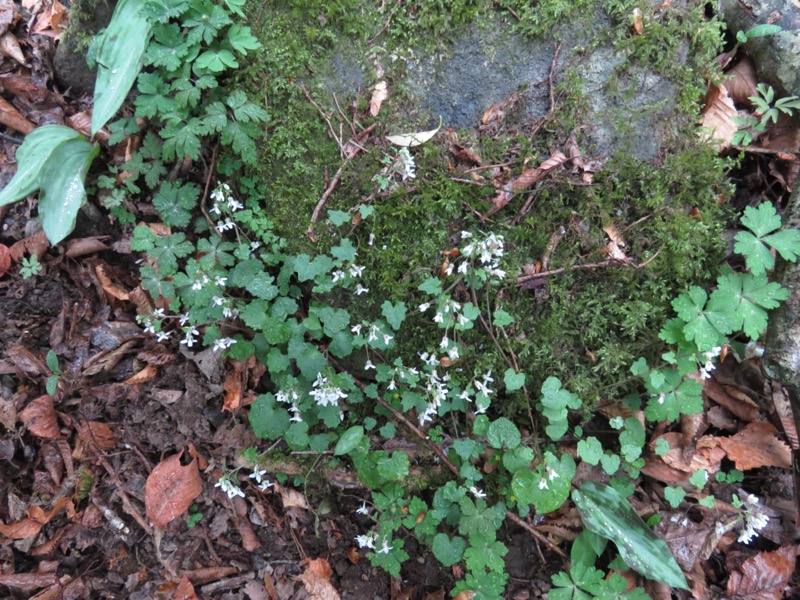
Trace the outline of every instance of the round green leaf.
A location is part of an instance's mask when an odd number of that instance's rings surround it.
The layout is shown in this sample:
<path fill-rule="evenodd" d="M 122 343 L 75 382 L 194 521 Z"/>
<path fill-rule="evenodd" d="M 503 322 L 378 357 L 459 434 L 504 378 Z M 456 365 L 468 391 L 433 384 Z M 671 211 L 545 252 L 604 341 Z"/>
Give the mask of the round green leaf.
<path fill-rule="evenodd" d="M 521 441 L 521 434 L 515 425 L 508 418 L 502 417 L 490 423 L 487 433 L 487 439 L 492 447 L 498 449 L 505 447 L 509 449 L 513 449 L 519 445 Z"/>

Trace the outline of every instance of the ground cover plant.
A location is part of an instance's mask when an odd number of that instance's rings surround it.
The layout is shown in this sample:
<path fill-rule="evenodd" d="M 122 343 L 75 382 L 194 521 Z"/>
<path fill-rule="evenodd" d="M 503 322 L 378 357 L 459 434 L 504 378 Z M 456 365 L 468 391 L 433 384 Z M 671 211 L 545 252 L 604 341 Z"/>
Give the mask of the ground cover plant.
<path fill-rule="evenodd" d="M 675 128 L 691 131 L 658 170 L 623 152 L 596 168 L 583 156 L 592 142 L 574 127 L 587 99 L 568 73 L 561 85 L 550 79 L 551 111 L 535 124 L 538 138 L 510 101 L 496 108 L 504 135 L 449 131 L 413 122 L 378 81 L 344 109 L 323 100 L 324 83 L 302 79 L 326 63 L 340 35 L 368 41 L 378 30 L 387 46 L 409 44 L 420 30 L 441 35 L 487 8 L 480 1 L 410 8 L 401 2 L 348 19 L 359 3 L 301 3 L 261 8 L 238 2 L 158 1 L 140 2 L 137 14 L 147 31 L 141 65 L 129 60 L 114 74 L 108 33 L 95 53 L 107 72 L 136 82 L 133 103 L 108 125 L 107 164 L 89 180 L 111 217 L 128 232 L 129 247 L 140 259 L 133 291 L 126 292 L 98 274 L 98 286 L 117 301 L 132 303 L 146 348 L 142 368 L 124 383 L 139 387 L 177 352 L 226 366 L 214 401 L 245 434 L 210 462 L 192 444 L 188 466 L 178 452 L 155 460 L 142 487 L 143 528 L 203 527 L 203 478 L 241 519 L 249 502 L 260 502 L 259 522 L 274 519 L 261 501 L 280 498 L 285 509 L 311 510 L 319 523 L 335 472 L 348 472 L 357 496 L 356 533 L 346 540 L 350 564 L 365 559 L 398 581 L 418 556 L 432 556 L 448 578 L 447 592 L 458 598 L 499 598 L 510 592 L 509 564 L 521 550 L 510 534 L 519 529 L 541 557 L 538 575 L 553 598 L 646 598 L 664 586 L 694 594 L 708 585 L 697 560 L 671 541 L 691 528 L 684 512 L 704 523 L 705 547 L 750 543 L 775 520 L 746 482 L 749 469 L 786 466 L 779 460 L 748 463 L 730 441 L 740 435 L 785 450 L 762 421 L 726 404 L 744 423 L 735 436 L 703 435 L 686 424 L 704 416 L 715 372 L 750 357 L 767 327 L 769 313 L 790 295 L 771 275 L 777 257 L 794 263 L 800 253 L 800 232 L 783 228 L 777 204 L 766 200 L 744 209 L 728 256 L 719 235 L 732 211 L 721 206 L 727 162 L 693 133 L 697 106 L 680 103 Z M 81 387 L 52 348 L 40 368 L 46 395 L 29 404 L 22 419 L 32 434 L 48 437 L 30 409 L 55 416 L 53 402 L 68 402 Z M 522 3 L 500 2 L 525 34 L 566 18 L 565 3 L 551 2 L 538 14 Z M 324 554 L 310 556 L 300 579 L 310 597 L 337 597 Z M 32 516 L 0 529 L 8 538 L 25 539 L 52 519 Z M 623 50 L 632 43 L 625 3 L 607 9 Z M 698 11 L 652 20 L 659 39 L 686 21 Z M 69 499 L 80 505 L 99 484 L 87 469 Z M 49 182 L 44 171 L 8 195 L 16 200 Z M 175 572 L 169 594 L 194 594 L 191 579 Z M 112 432 L 84 419 L 95 448 Z M 718 24 L 704 20 L 694 43 L 707 44 Z M 236 521 L 245 548 L 258 548 L 251 528 Z M 92 158 L 81 157 L 81 191 Z M 765 89 L 759 91 L 770 111 L 780 109 Z M 51 209 L 39 200 L 44 223 Z M 29 262 L 24 275 L 41 277 Z M 317 12 L 319 28 L 304 17 Z"/>

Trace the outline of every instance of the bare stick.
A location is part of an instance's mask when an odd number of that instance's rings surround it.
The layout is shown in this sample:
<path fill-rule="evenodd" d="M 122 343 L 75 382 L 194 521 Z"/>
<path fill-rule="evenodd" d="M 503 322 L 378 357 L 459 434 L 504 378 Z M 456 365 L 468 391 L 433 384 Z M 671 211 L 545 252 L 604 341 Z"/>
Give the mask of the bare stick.
<path fill-rule="evenodd" d="M 305 233 L 308 238 L 313 242 L 316 241 L 313 231 L 313 226 L 318 220 L 321 212 L 326 202 L 339 183 L 345 166 L 349 163 L 350 159 L 346 158 L 342 163 L 327 187 L 314 209 L 311 219 L 311 223 Z"/>
<path fill-rule="evenodd" d="M 344 154 L 343 144 L 340 137 L 336 133 L 331 123 L 330 116 L 322 110 L 312 97 L 304 84 L 301 83 L 300 86 L 309 101 L 318 111 L 325 121 L 327 125 L 332 138 L 336 141 L 343 156 Z"/>

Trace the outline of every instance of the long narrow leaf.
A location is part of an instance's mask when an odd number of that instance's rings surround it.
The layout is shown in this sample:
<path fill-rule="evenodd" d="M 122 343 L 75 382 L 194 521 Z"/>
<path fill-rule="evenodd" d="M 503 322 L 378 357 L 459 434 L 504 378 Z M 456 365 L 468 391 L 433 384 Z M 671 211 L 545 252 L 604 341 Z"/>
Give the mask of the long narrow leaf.
<path fill-rule="evenodd" d="M 57 146 L 68 140 L 78 138 L 79 134 L 73 129 L 59 125 L 49 125 L 35 129 L 28 134 L 16 152 L 17 172 L 9 183 L 0 193 L 0 206 L 18 201 L 40 188 L 39 180 L 41 169 Z"/>
<path fill-rule="evenodd" d="M 98 155 L 99 147 L 83 139 L 75 139 L 64 142 L 56 148 L 42 169 L 40 179 L 42 194 L 39 201 L 39 213 L 42 218 L 42 225 L 49 241 L 54 245 L 61 241 L 72 232 L 75 226 L 78 211 L 86 198 L 84 183 L 86 174 L 92 161 Z"/>
<path fill-rule="evenodd" d="M 142 13 L 143 0 L 121 0 L 117 5 L 108 28 L 104 31 L 97 57 L 98 71 L 95 89 L 95 103 L 93 111 L 91 131 L 93 135 L 103 127 L 116 113 L 125 99 L 142 67 L 143 56 L 151 34 L 152 25 Z"/>

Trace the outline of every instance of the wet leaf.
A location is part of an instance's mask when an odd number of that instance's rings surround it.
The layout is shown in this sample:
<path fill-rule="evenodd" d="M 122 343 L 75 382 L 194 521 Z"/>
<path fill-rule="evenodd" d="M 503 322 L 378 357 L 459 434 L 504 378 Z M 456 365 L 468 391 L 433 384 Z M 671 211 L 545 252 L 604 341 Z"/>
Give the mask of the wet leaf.
<path fill-rule="evenodd" d="M 730 573 L 727 588 L 727 597 L 744 597 L 756 600 L 777 600 L 783 597 L 784 590 L 795 569 L 797 546 L 785 546 L 773 552 L 762 552 L 746 560 L 738 570 Z"/>
<path fill-rule="evenodd" d="M 766 466 L 792 468 L 791 450 L 788 445 L 776 437 L 778 432 L 771 424 L 763 422 L 756 422 L 750 424 L 742 431 L 731 437 L 722 437 L 704 438 L 705 445 L 717 445 L 725 451 L 729 459 L 734 462 L 736 468 L 743 471 Z"/>
<path fill-rule="evenodd" d="M 186 511 L 202 491 L 202 483 L 196 460 L 185 466 L 181 465 L 180 460 L 182 452 L 165 459 L 153 469 L 146 481 L 145 494 L 146 513 L 148 518 L 154 525 L 159 526 L 165 525 Z"/>

